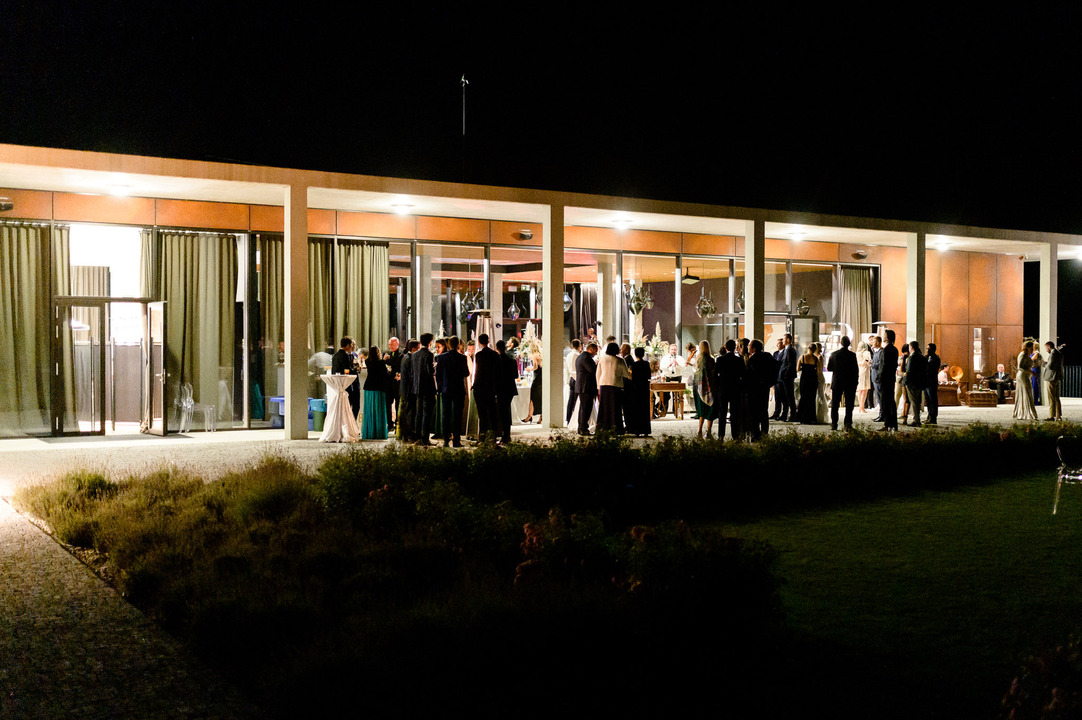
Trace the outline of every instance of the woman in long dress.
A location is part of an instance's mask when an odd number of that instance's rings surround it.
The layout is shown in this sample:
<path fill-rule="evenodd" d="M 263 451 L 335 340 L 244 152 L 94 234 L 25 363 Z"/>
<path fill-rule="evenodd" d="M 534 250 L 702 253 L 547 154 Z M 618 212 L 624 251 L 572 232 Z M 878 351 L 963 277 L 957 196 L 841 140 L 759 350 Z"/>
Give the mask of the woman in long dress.
<path fill-rule="evenodd" d="M 866 404 L 868 392 L 871 388 L 870 376 L 871 356 L 867 343 L 862 341 L 859 345 L 857 354 L 858 362 L 858 412 L 862 413 L 866 412 Z"/>
<path fill-rule="evenodd" d="M 1033 398 L 1030 380 L 1032 365 L 1031 355 L 1033 350 L 1033 342 L 1027 341 L 1017 359 L 1016 384 L 1016 400 L 1013 417 L 1019 420 L 1036 420 L 1037 416 Z"/>
<path fill-rule="evenodd" d="M 467 417 L 464 435 L 469 439 L 474 440 L 478 439 L 479 435 L 479 417 L 477 405 L 473 392 L 473 381 L 475 373 L 475 368 L 474 359 L 476 344 L 474 340 L 470 340 L 467 344 L 467 350 L 466 355 L 469 374 L 467 379 L 468 383 L 468 404 Z"/>
<path fill-rule="evenodd" d="M 813 347 L 809 346 L 808 351 L 799 359 L 797 367 L 799 378 L 798 420 L 802 424 L 816 424 L 816 406 L 818 390 L 818 366 L 817 359 L 813 352 Z"/>
<path fill-rule="evenodd" d="M 388 431 L 386 398 L 391 386 L 390 377 L 386 363 L 381 358 L 378 346 L 371 346 L 365 361 L 367 375 L 363 387 L 363 410 L 361 434 L 361 440 L 386 440 Z"/>
<path fill-rule="evenodd" d="M 816 420 L 818 424 L 825 424 L 829 422 L 829 403 L 826 394 L 826 382 L 824 374 L 825 362 L 823 355 L 823 347 L 821 343 L 815 343 L 813 351 L 817 359 L 818 369 L 817 375 L 818 385 L 816 401 Z"/>
<path fill-rule="evenodd" d="M 597 363 L 596 379 L 599 390 L 599 398 L 597 422 L 597 429 L 607 429 L 619 434 L 624 433 L 621 403 L 621 395 L 624 381 L 628 376 L 627 364 L 618 356 L 619 348 L 615 343 L 608 343 L 605 353 Z"/>
<path fill-rule="evenodd" d="M 698 356 L 693 385 L 693 393 L 698 420 L 698 437 L 703 438 L 702 428 L 705 420 L 707 424 L 706 438 L 711 438 L 713 422 L 718 417 L 718 409 L 714 401 L 714 396 L 712 384 L 714 375 L 715 361 L 711 353 L 709 343 L 705 340 L 700 342 Z"/>

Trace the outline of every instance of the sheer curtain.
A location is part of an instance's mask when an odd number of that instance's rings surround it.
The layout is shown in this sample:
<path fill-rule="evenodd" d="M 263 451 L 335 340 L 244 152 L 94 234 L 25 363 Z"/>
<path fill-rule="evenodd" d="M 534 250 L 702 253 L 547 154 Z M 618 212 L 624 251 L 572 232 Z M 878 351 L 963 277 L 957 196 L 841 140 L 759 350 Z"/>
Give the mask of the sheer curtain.
<path fill-rule="evenodd" d="M 390 331 L 389 308 L 389 249 L 387 244 L 343 241 L 337 245 L 335 269 L 335 337 L 352 336 L 360 348 L 364 348 L 375 345 L 385 349 Z"/>
<path fill-rule="evenodd" d="M 278 378 L 279 358 L 278 346 L 284 339 L 284 236 L 277 234 L 256 234 L 256 241 L 260 256 L 260 275 L 259 296 L 261 319 L 260 329 L 264 342 L 264 361 L 266 389 L 264 395 L 270 397 L 284 395 L 284 388 L 279 386 Z"/>
<path fill-rule="evenodd" d="M 232 383 L 237 259 L 235 236 L 206 233 L 191 234 L 164 232 L 161 236 L 160 298 L 166 301 L 165 310 L 167 326 L 167 402 L 171 405 L 179 383 L 191 383 L 195 402 L 216 405 L 219 419 L 232 419 L 233 410 L 228 391 Z M 227 393 L 219 392 L 223 378 Z"/>
<path fill-rule="evenodd" d="M 842 268 L 841 300 L 840 307 L 840 321 L 850 326 L 856 337 L 852 338 L 854 345 L 861 334 L 872 332 L 872 270 L 868 268 Z"/>
<path fill-rule="evenodd" d="M 0 225 L 0 337 L 5 338 L 0 344 L 0 435 L 11 436 L 45 432 L 49 429 L 49 320 L 49 290 L 48 227 Z"/>
<path fill-rule="evenodd" d="M 309 279 L 309 323 L 308 342 L 311 354 L 317 352 L 328 346 L 338 348 L 338 338 L 334 337 L 334 324 L 332 314 L 332 262 L 333 244 L 330 240 L 320 239 L 309 239 L 308 269 Z"/>

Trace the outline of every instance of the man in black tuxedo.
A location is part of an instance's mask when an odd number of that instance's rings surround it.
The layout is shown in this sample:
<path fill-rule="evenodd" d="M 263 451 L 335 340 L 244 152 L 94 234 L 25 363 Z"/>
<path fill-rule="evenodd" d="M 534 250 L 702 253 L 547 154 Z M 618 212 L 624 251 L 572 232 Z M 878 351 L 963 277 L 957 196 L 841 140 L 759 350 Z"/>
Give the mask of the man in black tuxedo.
<path fill-rule="evenodd" d="M 433 339 L 432 333 L 424 333 L 419 337 L 420 346 L 411 359 L 411 371 L 416 401 L 417 445 L 431 446 L 430 436 L 433 430 L 436 387 L 434 379 L 434 356 L 429 347 Z"/>
<path fill-rule="evenodd" d="M 844 427 L 847 431 L 852 430 L 853 422 L 853 410 L 858 381 L 859 369 L 856 355 L 850 349 L 850 339 L 844 335 L 841 339 L 841 348 L 832 353 L 828 359 L 827 370 L 832 373 L 831 387 L 832 391 L 831 408 L 831 418 L 832 430 L 838 430 L 839 405 L 844 396 L 846 410 L 845 411 Z"/>
<path fill-rule="evenodd" d="M 576 360 L 576 386 L 579 396 L 578 414 L 579 412 L 578 434 L 584 436 L 590 435 L 589 422 L 594 402 L 598 395 L 598 388 L 596 378 L 596 369 L 597 365 L 594 359 L 598 350 L 597 343 L 591 342 Z"/>
<path fill-rule="evenodd" d="M 910 353 L 905 365 L 905 377 L 904 382 L 906 395 L 913 412 L 913 421 L 910 426 L 921 427 L 921 415 L 923 396 L 928 374 L 926 361 L 916 340 L 909 343 Z"/>
<path fill-rule="evenodd" d="M 936 351 L 937 347 L 935 343 L 928 343 L 926 359 L 926 377 L 924 391 L 925 402 L 928 412 L 927 424 L 937 425 L 938 411 L 938 398 L 939 376 L 941 361 Z"/>
<path fill-rule="evenodd" d="M 416 339 L 408 339 L 406 346 L 406 351 L 400 366 L 400 393 L 397 418 L 399 439 L 403 441 L 416 441 L 416 397 L 413 391 L 413 379 L 411 367 L 411 360 L 420 344 Z"/>
<path fill-rule="evenodd" d="M 451 336 L 447 341 L 447 350 L 436 357 L 435 378 L 437 387 L 442 403 L 442 422 L 444 430 L 444 446 L 447 447 L 453 443 L 453 447 L 462 447 L 461 438 L 461 421 L 463 406 L 466 395 L 466 379 L 470 373 L 465 355 L 458 352 L 459 340 L 457 336 Z"/>
<path fill-rule="evenodd" d="M 782 394 L 782 406 L 778 419 L 783 422 L 796 420 L 795 383 L 796 375 L 797 353 L 792 344 L 793 338 L 790 333 L 786 333 L 783 338 L 783 347 L 780 358 L 778 380 Z"/>
<path fill-rule="evenodd" d="M 872 358 L 870 368 L 870 373 L 871 383 L 873 387 L 873 402 L 875 406 L 879 408 L 879 412 L 873 422 L 882 422 L 884 417 L 882 411 L 882 393 L 880 385 L 879 377 L 881 373 L 883 360 L 882 351 L 882 339 L 878 335 L 871 337 L 872 345 Z"/>
<path fill-rule="evenodd" d="M 479 442 L 489 437 L 495 437 L 500 432 L 499 414 L 497 404 L 500 375 L 502 366 L 498 353 L 489 347 L 490 337 L 483 332 L 477 338 L 480 349 L 474 354 L 474 372 L 473 391 L 474 399 L 477 405 Z"/>
<path fill-rule="evenodd" d="M 505 444 L 511 441 L 510 430 L 512 422 L 512 403 L 518 392 L 516 381 L 518 377 L 518 365 L 514 357 L 507 353 L 505 342 L 501 340 L 496 343 L 498 364 L 498 369 L 496 392 L 496 401 L 498 408 L 495 417 L 498 421 L 500 433 L 500 443 Z"/>
<path fill-rule="evenodd" d="M 715 402 L 718 414 L 718 439 L 723 440 L 725 436 L 726 417 L 731 418 L 731 434 L 734 439 L 739 439 L 743 430 L 741 423 L 741 392 L 745 366 L 743 358 L 737 351 L 737 345 L 735 339 L 728 339 L 725 344 L 725 352 L 718 357 L 715 363 Z"/>
<path fill-rule="evenodd" d="M 777 360 L 769 353 L 765 351 L 761 340 L 755 339 L 750 342 L 748 359 L 744 375 L 744 386 L 748 395 L 751 440 L 757 441 L 768 432 L 770 416 L 768 409 L 770 387 L 776 386 L 779 371 Z"/>
<path fill-rule="evenodd" d="M 877 375 L 879 383 L 881 416 L 884 423 L 882 430 L 891 431 L 896 431 L 898 426 L 897 408 L 895 402 L 895 378 L 898 366 L 898 349 L 894 346 L 895 332 L 888 328 L 884 333 L 886 337 L 886 343 L 881 349 L 881 362 Z"/>
<path fill-rule="evenodd" d="M 356 348 L 352 339 L 348 336 L 341 339 L 339 350 L 332 356 L 331 367 L 332 374 L 357 375 L 352 354 Z M 356 419 L 360 409 L 360 384 L 358 380 L 348 386 L 346 390 L 352 412 Z"/>
<path fill-rule="evenodd" d="M 770 417 L 771 420 L 779 420 L 781 415 L 781 409 L 783 406 L 782 398 L 783 394 L 782 384 L 776 376 L 773 386 L 774 392 L 774 407 L 772 415 Z M 781 359 L 784 348 L 784 340 L 780 338 L 777 342 L 777 346 L 772 356 L 776 366 L 780 364 Z"/>

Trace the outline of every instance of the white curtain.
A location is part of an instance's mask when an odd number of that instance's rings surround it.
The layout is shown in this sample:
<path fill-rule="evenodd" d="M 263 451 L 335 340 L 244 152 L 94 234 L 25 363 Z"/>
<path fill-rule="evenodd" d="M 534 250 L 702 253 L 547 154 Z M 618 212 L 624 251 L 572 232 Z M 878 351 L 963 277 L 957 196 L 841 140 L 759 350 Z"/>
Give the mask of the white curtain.
<path fill-rule="evenodd" d="M 842 268 L 840 321 L 850 326 L 855 335 L 854 342 L 863 333 L 869 333 L 873 331 L 872 304 L 872 270 L 868 268 Z"/>

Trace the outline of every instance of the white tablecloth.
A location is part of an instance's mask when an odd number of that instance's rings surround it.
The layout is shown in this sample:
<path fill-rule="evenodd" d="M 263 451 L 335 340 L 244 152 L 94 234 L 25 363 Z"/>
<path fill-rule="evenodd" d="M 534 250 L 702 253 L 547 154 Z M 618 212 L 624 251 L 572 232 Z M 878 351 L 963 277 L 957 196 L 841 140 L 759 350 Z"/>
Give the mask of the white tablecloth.
<path fill-rule="evenodd" d="M 355 442 L 359 440 L 359 431 L 356 420 L 353 416 L 346 389 L 357 380 L 357 375 L 336 375 L 328 374 L 319 376 L 327 386 L 327 412 L 323 432 L 320 437 L 320 442 Z"/>
<path fill-rule="evenodd" d="M 531 390 L 530 386 L 519 386 L 517 389 L 517 395 L 512 401 L 512 425 L 522 424 L 522 419 L 526 417 L 529 411 L 529 407 Z M 535 408 L 534 415 L 540 414 L 540 408 Z"/>

